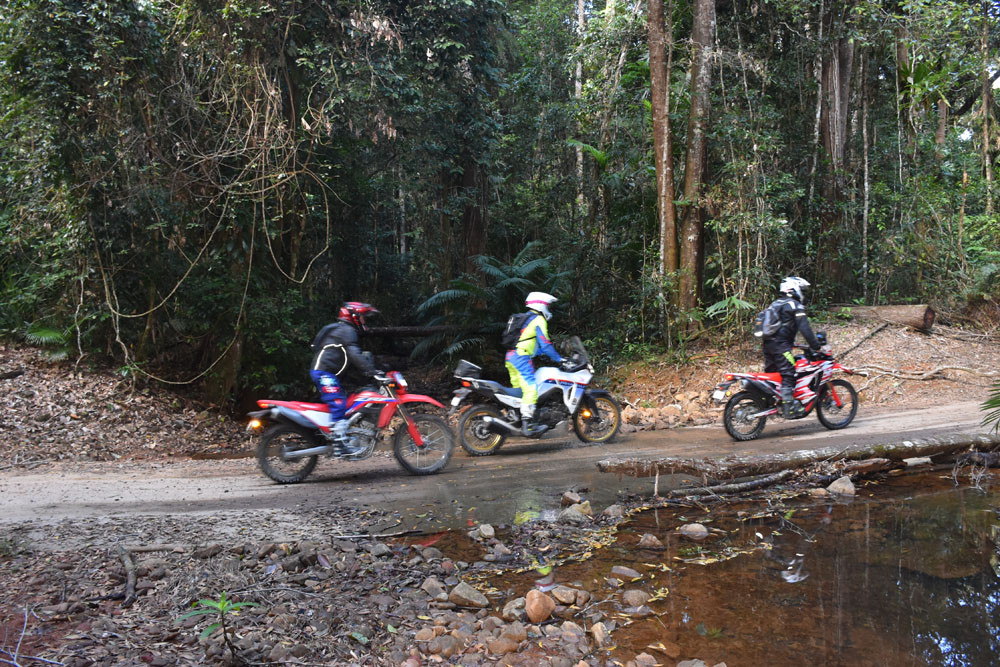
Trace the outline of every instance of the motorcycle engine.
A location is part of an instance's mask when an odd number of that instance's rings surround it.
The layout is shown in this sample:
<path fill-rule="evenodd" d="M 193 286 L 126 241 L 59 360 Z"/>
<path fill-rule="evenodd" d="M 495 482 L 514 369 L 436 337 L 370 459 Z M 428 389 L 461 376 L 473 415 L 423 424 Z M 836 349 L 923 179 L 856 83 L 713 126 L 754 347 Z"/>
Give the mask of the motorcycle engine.
<path fill-rule="evenodd" d="M 566 410 L 560 406 L 547 406 L 540 406 L 537 410 L 537 418 L 538 422 L 546 425 L 551 428 L 566 418 Z"/>
<path fill-rule="evenodd" d="M 351 456 L 351 459 L 361 459 L 366 458 L 372 454 L 377 443 L 377 437 L 378 431 L 375 423 L 366 418 L 358 421 L 347 430 L 347 435 L 349 439 L 351 447 L 360 449 L 357 453 Z"/>

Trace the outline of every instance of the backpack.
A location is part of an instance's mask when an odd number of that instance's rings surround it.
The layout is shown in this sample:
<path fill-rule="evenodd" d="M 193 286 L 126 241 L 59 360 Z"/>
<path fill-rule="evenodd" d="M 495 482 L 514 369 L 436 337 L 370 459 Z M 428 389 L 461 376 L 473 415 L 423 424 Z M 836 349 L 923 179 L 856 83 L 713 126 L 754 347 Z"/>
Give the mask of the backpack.
<path fill-rule="evenodd" d="M 753 334 L 756 338 L 768 339 L 775 335 L 778 331 L 781 325 L 780 315 L 778 311 L 779 302 L 776 301 L 766 308 L 758 313 L 754 319 Z"/>
<path fill-rule="evenodd" d="M 535 315 L 534 313 L 515 313 L 509 318 L 500 338 L 501 345 L 508 350 L 514 349 L 519 341 L 522 330 Z"/>

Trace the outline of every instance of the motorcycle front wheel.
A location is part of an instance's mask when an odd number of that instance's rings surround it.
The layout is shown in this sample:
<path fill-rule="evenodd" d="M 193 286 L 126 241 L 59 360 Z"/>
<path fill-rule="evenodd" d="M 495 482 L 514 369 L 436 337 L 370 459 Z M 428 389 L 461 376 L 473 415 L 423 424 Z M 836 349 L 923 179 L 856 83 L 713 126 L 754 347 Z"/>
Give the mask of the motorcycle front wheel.
<path fill-rule="evenodd" d="M 592 398 L 595 405 L 588 410 L 585 406 L 581 406 L 573 417 L 573 428 L 578 437 L 582 441 L 590 443 L 597 443 L 610 442 L 619 432 L 621 425 L 621 409 L 615 400 L 607 396 L 596 396 Z"/>
<path fill-rule="evenodd" d="M 289 453 L 314 447 L 314 443 L 300 430 L 285 424 L 279 424 L 270 428 L 262 435 L 257 448 L 257 458 L 259 466 L 266 476 L 280 484 L 298 483 L 304 480 L 314 469 L 319 456 L 288 458 Z"/>
<path fill-rule="evenodd" d="M 730 436 L 739 441 L 745 441 L 757 438 L 763 430 L 766 422 L 766 416 L 751 418 L 751 416 L 766 409 L 763 398 L 759 395 L 748 391 L 742 391 L 732 396 L 727 403 L 724 412 L 724 425 Z"/>
<path fill-rule="evenodd" d="M 505 421 L 499 411 L 491 406 L 483 404 L 477 404 L 466 409 L 458 423 L 459 441 L 463 449 L 472 456 L 484 456 L 494 454 L 506 440 L 507 436 L 489 431 L 487 417 L 501 421 Z"/>
<path fill-rule="evenodd" d="M 856 415 L 858 407 L 858 393 L 850 383 L 842 379 L 835 379 L 822 386 L 818 396 L 816 409 L 818 418 L 821 424 L 828 429 L 835 430 L 844 428 L 850 424 Z M 834 395 L 840 399 L 841 405 L 837 405 Z"/>
<path fill-rule="evenodd" d="M 408 472 L 415 475 L 425 475 L 438 472 L 445 467 L 454 452 L 454 436 L 444 420 L 434 415 L 417 413 L 410 416 L 423 441 L 423 445 L 417 445 L 410 433 L 405 421 L 393 434 L 393 451 L 398 463 Z"/>

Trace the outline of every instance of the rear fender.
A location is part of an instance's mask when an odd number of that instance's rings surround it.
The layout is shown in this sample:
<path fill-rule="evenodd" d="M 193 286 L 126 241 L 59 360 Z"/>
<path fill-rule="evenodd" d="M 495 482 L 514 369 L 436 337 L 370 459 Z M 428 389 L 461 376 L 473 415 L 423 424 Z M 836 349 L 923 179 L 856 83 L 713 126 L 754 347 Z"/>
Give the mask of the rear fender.
<path fill-rule="evenodd" d="M 273 423 L 286 425 L 293 428 L 314 444 L 319 445 L 325 444 L 325 440 L 319 427 L 305 417 L 291 409 L 281 406 L 275 406 L 268 409 L 249 413 L 250 416 L 261 420 L 267 420 Z"/>

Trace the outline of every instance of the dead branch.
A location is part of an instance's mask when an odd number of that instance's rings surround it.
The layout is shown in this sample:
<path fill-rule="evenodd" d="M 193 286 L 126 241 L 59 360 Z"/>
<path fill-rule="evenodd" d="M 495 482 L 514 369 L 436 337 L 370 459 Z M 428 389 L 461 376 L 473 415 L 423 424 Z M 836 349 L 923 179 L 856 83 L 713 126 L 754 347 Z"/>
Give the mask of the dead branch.
<path fill-rule="evenodd" d="M 861 345 L 889 326 L 888 322 L 883 323 L 867 334 L 845 351 L 838 353 L 838 357 L 842 359 Z"/>
<path fill-rule="evenodd" d="M 899 369 L 892 369 L 876 364 L 868 364 L 855 368 L 854 371 L 867 371 L 872 370 L 879 371 L 883 376 L 887 376 L 899 379 L 919 381 L 934 379 L 940 374 L 947 370 L 966 372 L 975 375 L 982 377 L 992 377 L 997 375 L 997 372 L 986 372 L 962 366 L 940 366 L 934 369 L 922 372 L 914 371 L 906 371 Z"/>
<path fill-rule="evenodd" d="M 761 488 L 775 484 L 788 478 L 794 474 L 794 470 L 785 470 L 780 472 L 744 482 L 718 485 L 714 486 L 688 489 L 679 489 L 668 492 L 668 496 L 683 496 L 688 497 L 706 495 L 715 495 L 727 493 L 738 493 Z"/>
<path fill-rule="evenodd" d="M 126 581 L 125 596 L 121 607 L 130 607 L 136 598 L 135 588 L 136 584 L 136 577 L 135 564 L 129 552 L 122 546 L 118 544 L 117 549 L 119 557 L 125 569 L 126 575 Z"/>

